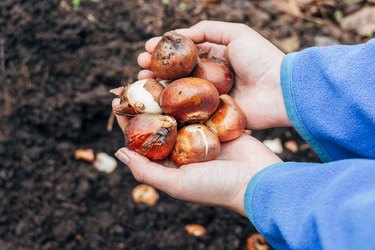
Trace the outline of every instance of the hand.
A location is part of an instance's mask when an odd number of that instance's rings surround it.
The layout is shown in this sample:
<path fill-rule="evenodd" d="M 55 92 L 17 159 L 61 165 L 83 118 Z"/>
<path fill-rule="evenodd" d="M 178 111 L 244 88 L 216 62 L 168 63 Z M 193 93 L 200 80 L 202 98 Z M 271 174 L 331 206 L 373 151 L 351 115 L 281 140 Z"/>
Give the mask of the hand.
<path fill-rule="evenodd" d="M 274 127 L 289 126 L 291 125 L 285 109 L 280 82 L 280 68 L 284 53 L 260 35 L 246 25 L 240 24 L 211 21 L 203 21 L 187 29 L 181 29 L 175 31 L 190 38 L 197 44 L 199 48 L 208 51 L 208 56 L 221 58 L 229 61 L 233 68 L 236 76 L 236 80 L 234 88 L 231 93 L 232 96 L 245 114 L 247 122 L 247 127 L 251 129 L 262 129 Z M 153 78 L 152 72 L 148 70 L 151 59 L 151 55 L 161 37 L 157 37 L 149 40 L 146 44 L 146 52 L 140 54 L 138 58 L 138 63 L 141 67 L 146 69 L 139 72 L 138 79 Z"/>
<path fill-rule="evenodd" d="M 123 162 L 127 164 L 135 178 L 140 182 L 150 185 L 176 198 L 188 201 L 209 205 L 226 207 L 235 211 L 245 216 L 244 201 L 244 195 L 248 184 L 250 180 L 257 172 L 270 165 L 281 161 L 276 155 L 260 142 L 254 138 L 245 134 L 236 140 L 222 144 L 222 149 L 220 155 L 217 160 L 200 163 L 195 163 L 184 165 L 178 168 L 169 161 L 162 162 L 161 164 L 151 161 L 135 152 L 131 151 L 126 148 L 122 148 L 117 151 L 116 156 Z M 124 132 L 127 121 L 125 117 L 117 116 L 118 123 Z M 120 100 L 115 99 L 114 105 Z"/>

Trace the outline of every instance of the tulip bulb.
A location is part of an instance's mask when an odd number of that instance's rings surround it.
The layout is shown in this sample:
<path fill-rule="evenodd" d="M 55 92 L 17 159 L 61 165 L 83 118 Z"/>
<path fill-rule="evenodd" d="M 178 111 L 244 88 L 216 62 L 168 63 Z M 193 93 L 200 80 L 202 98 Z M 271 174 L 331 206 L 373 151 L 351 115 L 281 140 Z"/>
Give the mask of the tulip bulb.
<path fill-rule="evenodd" d="M 208 161 L 216 159 L 220 152 L 221 147 L 220 142 L 217 136 L 210 131 L 205 125 L 201 124 L 194 124 L 182 128 L 178 133 L 176 143 L 172 153 L 171 160 L 178 166 L 191 163 Z"/>
<path fill-rule="evenodd" d="M 152 55 L 150 67 L 155 76 L 158 78 L 166 80 L 173 80 L 187 75 L 191 73 L 195 66 L 198 60 L 198 50 L 195 44 L 190 39 L 179 34 L 174 31 L 170 31 L 165 33 L 157 45 Z"/>
<path fill-rule="evenodd" d="M 203 79 L 191 77 L 189 78 L 181 78 L 171 83 L 166 87 L 161 96 L 160 102 L 162 109 L 165 113 L 174 117 L 178 121 L 183 124 L 186 123 L 204 123 L 215 111 L 219 104 L 219 95 L 217 89 L 209 82 Z"/>
<path fill-rule="evenodd" d="M 216 134 L 221 142 L 224 142 L 236 139 L 242 135 L 246 124 L 246 120 L 244 114 L 232 98 L 228 95 L 220 95 L 220 104 L 218 108 L 214 114 L 210 118 L 206 123 L 210 130 Z"/>
<path fill-rule="evenodd" d="M 177 122 L 173 117 L 155 114 L 139 114 L 130 120 L 127 125 L 125 131 L 125 142 L 128 148 L 141 154 L 152 160 L 163 160 L 169 155 L 173 148 L 176 140 L 177 132 Z"/>

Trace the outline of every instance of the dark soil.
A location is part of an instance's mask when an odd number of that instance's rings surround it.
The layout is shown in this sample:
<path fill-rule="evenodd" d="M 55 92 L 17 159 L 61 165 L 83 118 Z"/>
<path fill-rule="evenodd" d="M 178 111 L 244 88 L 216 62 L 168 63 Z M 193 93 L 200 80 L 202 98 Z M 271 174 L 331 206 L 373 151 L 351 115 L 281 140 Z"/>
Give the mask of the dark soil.
<path fill-rule="evenodd" d="M 116 125 L 112 132 L 106 132 L 106 125 L 111 109 L 112 96 L 107 91 L 125 82 L 135 81 L 139 69 L 136 63 L 136 59 L 148 38 L 160 35 L 170 29 L 189 26 L 203 19 L 243 22 L 251 26 L 273 41 L 282 39 L 296 34 L 302 48 L 314 45 L 316 36 L 323 36 L 341 43 L 358 43 L 362 39 L 353 33 L 343 32 L 334 20 L 334 11 L 339 10 L 344 14 L 354 11 L 364 4 L 360 1 L 354 6 L 339 5 L 326 6 L 327 16 L 323 18 L 319 11 L 310 11 L 315 18 L 328 19 L 329 24 L 325 25 L 279 12 L 258 1 L 169 1 L 169 5 L 163 5 L 161 1 L 133 0 L 82 0 L 79 7 L 73 8 L 70 0 L 27 1 L 23 0 L 0 0 L 0 249 L 244 249 L 247 237 L 255 231 L 247 219 L 227 210 L 202 206 L 179 201 L 162 194 L 158 204 L 154 207 L 135 204 L 130 195 L 131 191 L 137 184 L 126 166 L 120 165 L 113 174 L 100 173 L 90 164 L 74 160 L 73 154 L 76 148 L 92 148 L 97 152 L 112 154 L 123 145 L 123 136 Z M 281 156 L 284 160 L 303 161 L 319 161 L 313 152 L 292 129 L 275 129 L 253 133 L 259 139 L 280 137 L 283 142 L 289 139 L 296 140 L 301 147 L 297 155 L 286 150 Z M 209 231 L 205 238 L 195 238 L 185 233 L 184 226 L 190 223 L 203 224 Z"/>

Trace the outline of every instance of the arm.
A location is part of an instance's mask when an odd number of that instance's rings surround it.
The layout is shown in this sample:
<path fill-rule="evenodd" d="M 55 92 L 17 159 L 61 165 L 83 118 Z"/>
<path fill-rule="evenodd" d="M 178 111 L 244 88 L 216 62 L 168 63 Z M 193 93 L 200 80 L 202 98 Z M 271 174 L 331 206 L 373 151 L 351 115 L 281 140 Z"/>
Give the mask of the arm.
<path fill-rule="evenodd" d="M 373 236 L 375 229 L 375 160 L 354 160 L 345 160 L 323 164 L 301 163 L 283 163 L 274 165 L 265 169 L 252 178 L 245 195 L 245 206 L 248 216 L 254 225 L 276 249 L 375 249 L 375 240 Z"/>
<path fill-rule="evenodd" d="M 366 44 L 351 46 L 316 47 L 287 55 L 283 60 L 281 77 L 284 100 L 290 120 L 296 129 L 313 148 L 323 161 L 353 158 L 366 158 L 375 159 L 375 38 Z"/>
<path fill-rule="evenodd" d="M 279 249 L 289 248 L 296 249 L 367 249 L 375 247 L 375 239 L 373 235 L 375 228 L 375 160 L 355 159 L 332 162 L 325 164 L 285 163 L 274 165 L 265 169 L 252 178 L 245 196 L 245 205 L 247 213 L 253 223 L 272 245 Z M 313 48 L 287 55 L 283 60 L 281 76 L 284 100 L 290 121 L 320 156 L 325 161 L 356 157 L 375 159 L 375 39 L 366 44 L 354 46 L 338 46 L 322 48 Z"/>

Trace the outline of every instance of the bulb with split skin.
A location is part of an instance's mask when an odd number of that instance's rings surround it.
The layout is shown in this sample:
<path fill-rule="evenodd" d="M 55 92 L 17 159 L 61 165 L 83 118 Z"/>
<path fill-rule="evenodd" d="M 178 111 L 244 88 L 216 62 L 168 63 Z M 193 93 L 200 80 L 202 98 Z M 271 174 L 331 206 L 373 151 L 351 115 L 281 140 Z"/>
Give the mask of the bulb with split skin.
<path fill-rule="evenodd" d="M 159 104 L 161 94 L 164 89 L 163 85 L 154 79 L 143 79 L 145 80 L 140 80 L 128 85 L 128 86 L 117 88 L 110 91 L 112 93 L 116 95 L 120 98 L 120 104 L 113 107 L 114 112 L 118 115 L 133 116 L 140 113 L 161 114 L 162 110 Z"/>
<path fill-rule="evenodd" d="M 220 153 L 221 146 L 218 137 L 209 130 L 209 128 L 202 124 L 194 124 L 183 127 L 178 133 L 176 143 L 171 156 L 171 160 L 178 166 L 191 163 L 202 162 L 213 160 L 217 158 Z"/>
<path fill-rule="evenodd" d="M 128 148 L 152 160 L 162 160 L 166 159 L 173 149 L 176 140 L 177 132 L 177 123 L 175 119 L 169 116 L 156 114 L 139 114 L 129 121 L 125 129 L 125 142 Z"/>

